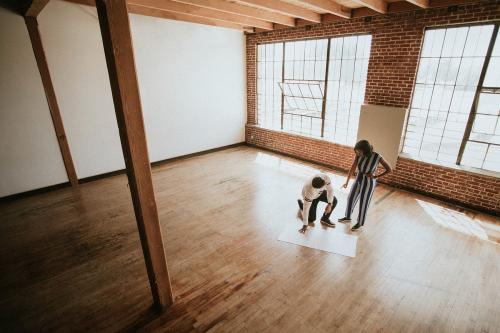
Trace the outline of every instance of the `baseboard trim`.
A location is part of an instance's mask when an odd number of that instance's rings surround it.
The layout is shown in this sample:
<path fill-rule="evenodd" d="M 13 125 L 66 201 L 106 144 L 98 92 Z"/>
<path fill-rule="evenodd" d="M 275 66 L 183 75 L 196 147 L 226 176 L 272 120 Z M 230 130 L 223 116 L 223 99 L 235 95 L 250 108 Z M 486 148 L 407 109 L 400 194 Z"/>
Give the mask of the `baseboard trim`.
<path fill-rule="evenodd" d="M 0 203 L 9 202 L 24 198 L 57 190 L 64 188 L 71 187 L 71 185 L 68 180 L 68 182 L 61 183 L 49 186 L 36 189 L 18 193 L 9 195 L 2 197 L 0 197 Z"/>
<path fill-rule="evenodd" d="M 114 171 L 113 171 L 97 175 L 86 177 L 79 179 L 78 182 L 79 184 L 83 184 L 102 179 L 119 175 L 126 173 L 126 169 L 122 169 Z"/>
<path fill-rule="evenodd" d="M 154 167 L 170 163 L 181 160 L 199 156 L 215 152 L 246 145 L 246 141 L 215 148 L 193 153 L 153 162 L 151 163 L 151 167 Z M 41 188 L 10 195 L 4 197 L 0 197 L 0 203 L 12 201 L 36 195 L 53 191 L 71 186 L 69 182 L 66 182 Z M 106 178 L 126 173 L 126 169 L 122 169 L 79 179 L 77 183 L 83 184 Z"/>
<path fill-rule="evenodd" d="M 202 151 L 184 155 L 167 159 L 162 160 L 151 163 L 152 168 L 153 167 L 158 166 L 170 163 L 177 161 L 186 159 L 203 155 L 237 147 L 244 146 L 246 145 L 246 142 L 239 142 L 241 143 L 232 144 L 220 147 L 210 149 Z"/>

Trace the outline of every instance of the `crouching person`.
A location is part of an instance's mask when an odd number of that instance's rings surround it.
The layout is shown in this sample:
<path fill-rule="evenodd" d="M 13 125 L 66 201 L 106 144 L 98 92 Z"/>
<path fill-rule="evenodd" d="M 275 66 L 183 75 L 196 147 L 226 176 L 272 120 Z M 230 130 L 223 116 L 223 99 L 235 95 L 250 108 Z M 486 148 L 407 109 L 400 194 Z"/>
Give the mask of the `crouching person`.
<path fill-rule="evenodd" d="M 304 184 L 302 192 L 302 199 L 297 200 L 299 207 L 302 213 L 303 227 L 298 231 L 304 234 L 308 226 L 314 226 L 314 222 L 316 219 L 317 204 L 321 201 L 327 203 L 323 216 L 321 218 L 321 223 L 326 226 L 334 228 L 335 224 L 331 222 L 329 218 L 337 204 L 337 200 L 334 196 L 330 178 L 324 174 L 318 174 Z"/>

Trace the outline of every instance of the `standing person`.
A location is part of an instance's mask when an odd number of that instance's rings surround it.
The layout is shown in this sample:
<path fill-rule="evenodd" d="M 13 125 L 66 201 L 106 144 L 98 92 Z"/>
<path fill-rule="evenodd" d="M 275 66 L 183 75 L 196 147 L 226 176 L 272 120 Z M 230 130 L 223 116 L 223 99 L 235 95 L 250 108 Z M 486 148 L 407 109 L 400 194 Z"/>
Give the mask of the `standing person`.
<path fill-rule="evenodd" d="M 348 197 L 345 217 L 337 220 L 342 223 L 347 223 L 351 221 L 351 215 L 358 200 L 360 200 L 358 220 L 357 224 L 352 227 L 350 231 L 356 231 L 364 225 L 369 204 L 376 186 L 376 179 L 388 173 L 392 172 L 392 168 L 381 155 L 373 151 L 373 148 L 367 140 L 361 140 L 355 145 L 354 149 L 356 156 L 350 169 L 345 183 L 342 187 L 347 188 L 350 179 L 357 167 L 357 175 Z M 375 175 L 379 161 L 385 169 L 380 175 Z"/>
<path fill-rule="evenodd" d="M 313 226 L 316 219 L 316 212 L 319 201 L 326 202 L 327 204 L 325 211 L 321 219 L 322 224 L 329 227 L 335 227 L 335 225 L 329 218 L 337 204 L 337 200 L 334 196 L 330 178 L 324 174 L 318 174 L 304 184 L 302 192 L 303 201 L 299 199 L 298 204 L 302 212 L 303 222 L 303 227 L 298 231 L 304 234 L 307 229 L 308 225 Z"/>

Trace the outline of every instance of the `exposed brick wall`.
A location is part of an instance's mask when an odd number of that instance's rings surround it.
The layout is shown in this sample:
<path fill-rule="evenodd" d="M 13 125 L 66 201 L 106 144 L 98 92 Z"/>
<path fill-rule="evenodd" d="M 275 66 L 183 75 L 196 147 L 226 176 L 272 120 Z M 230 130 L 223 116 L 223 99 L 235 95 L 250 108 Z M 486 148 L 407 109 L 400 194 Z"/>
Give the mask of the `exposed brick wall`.
<path fill-rule="evenodd" d="M 498 215 L 500 212 L 500 178 L 490 177 L 459 170 L 444 167 L 400 157 L 395 168 L 395 172 L 384 178 L 383 182 L 395 186 L 413 190 L 477 209 L 494 213 Z"/>
<path fill-rule="evenodd" d="M 432 9 L 385 15 L 374 16 L 369 19 L 359 18 L 307 27 L 292 28 L 247 35 L 246 55 L 247 59 L 247 117 L 246 141 L 251 144 L 301 158 L 325 164 L 345 170 L 349 168 L 353 155 L 351 148 L 324 141 L 276 131 L 266 130 L 251 125 L 257 124 L 256 113 L 256 46 L 261 43 L 365 33 L 372 34 L 372 46 L 368 71 L 365 99 L 365 103 L 401 107 L 409 106 L 425 27 L 500 20 L 500 2 L 488 0 L 456 7 L 452 12 L 446 8 Z M 399 158 L 394 173 L 382 180 L 385 183 L 420 192 L 482 210 L 500 214 L 500 178 L 490 177 L 403 158 Z"/>

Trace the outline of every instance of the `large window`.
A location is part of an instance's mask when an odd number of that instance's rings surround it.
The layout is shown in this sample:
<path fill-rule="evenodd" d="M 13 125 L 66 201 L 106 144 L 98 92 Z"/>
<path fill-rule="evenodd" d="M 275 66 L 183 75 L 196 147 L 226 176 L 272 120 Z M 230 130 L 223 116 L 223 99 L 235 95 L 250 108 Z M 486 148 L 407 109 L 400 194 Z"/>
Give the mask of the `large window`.
<path fill-rule="evenodd" d="M 262 127 L 290 132 L 312 137 L 323 138 L 337 143 L 353 145 L 356 139 L 360 108 L 364 98 L 371 41 L 371 35 L 362 35 L 336 38 L 286 42 L 258 45 L 258 75 L 257 79 L 258 123 Z"/>
<path fill-rule="evenodd" d="M 365 36 L 353 36 L 341 38 L 335 38 L 331 40 L 330 52 L 329 59 L 330 59 L 328 79 L 328 88 L 325 119 L 325 129 L 324 136 L 329 140 L 338 143 L 353 146 L 357 137 L 360 109 L 364 101 L 366 81 L 371 45 L 371 36 L 363 35 Z"/>
<path fill-rule="evenodd" d="M 496 171 L 500 171 L 500 147 L 499 102 L 500 70 L 499 65 L 500 45 L 494 46 L 499 26 L 490 24 L 462 27 L 431 29 L 426 31 L 424 39 L 404 142 L 403 151 L 418 159 L 451 163 Z"/>

